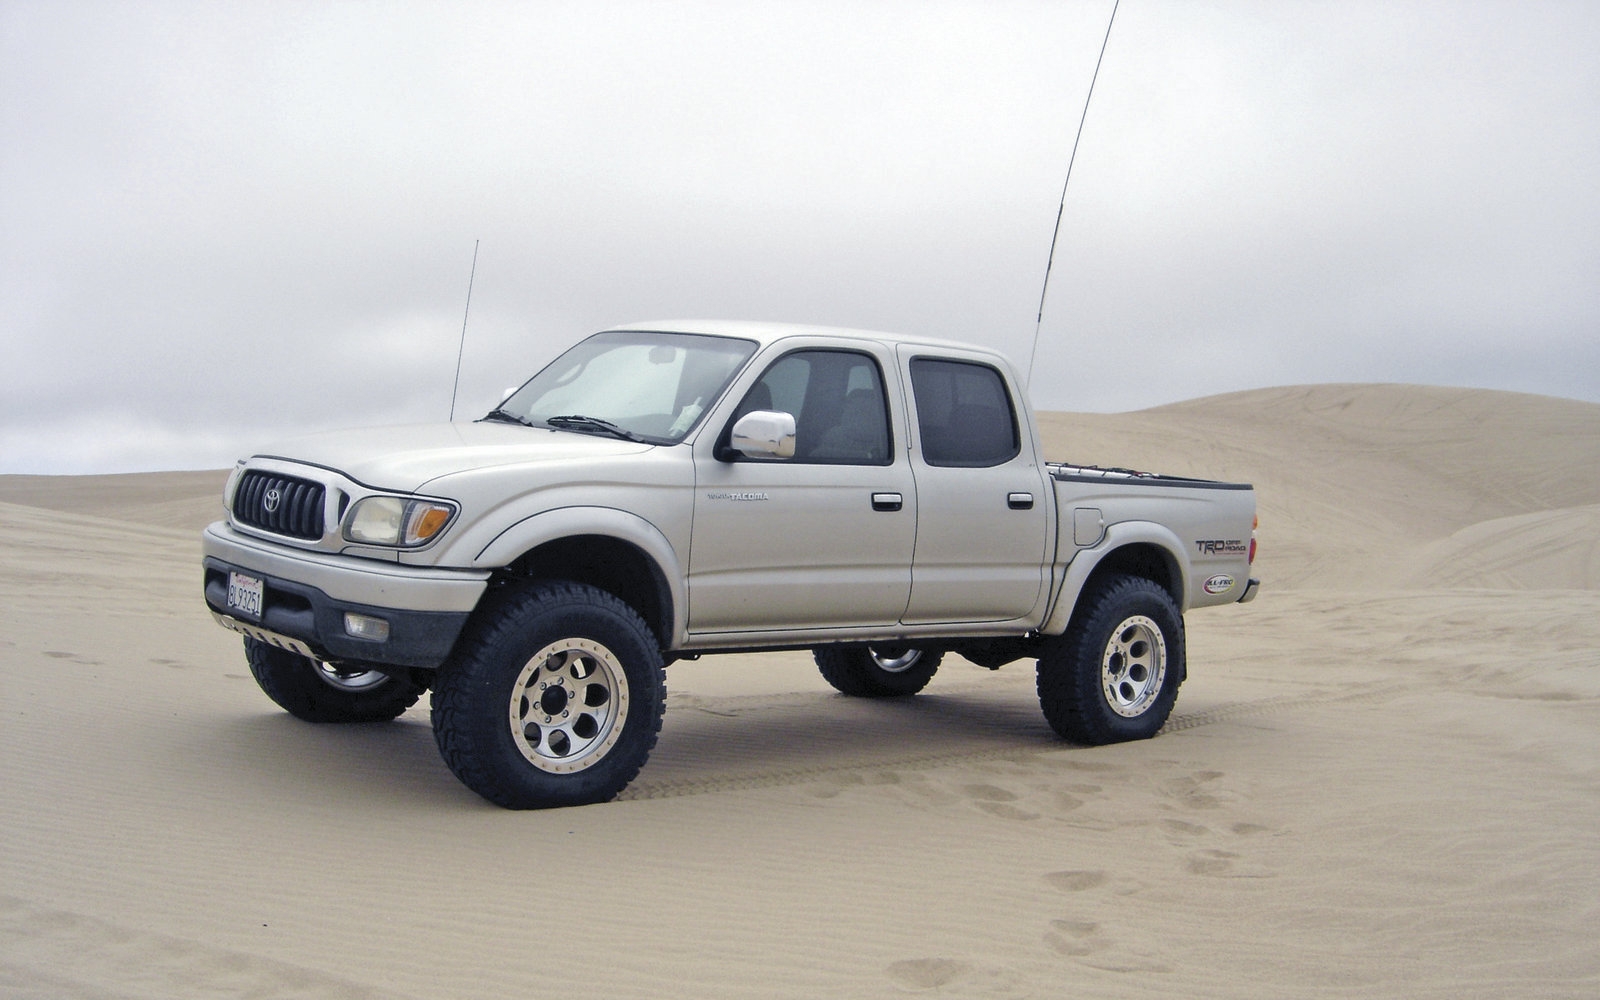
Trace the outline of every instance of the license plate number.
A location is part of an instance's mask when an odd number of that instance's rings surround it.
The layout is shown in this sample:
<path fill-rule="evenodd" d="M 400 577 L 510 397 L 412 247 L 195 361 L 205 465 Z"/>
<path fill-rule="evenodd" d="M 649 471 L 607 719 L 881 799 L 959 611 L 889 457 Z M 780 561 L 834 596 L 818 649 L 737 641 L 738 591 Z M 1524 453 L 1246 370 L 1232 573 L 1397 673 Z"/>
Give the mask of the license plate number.
<path fill-rule="evenodd" d="M 261 619 L 264 593 L 264 583 L 260 579 L 236 572 L 230 572 L 228 580 L 227 601 L 228 607 L 256 620 Z"/>

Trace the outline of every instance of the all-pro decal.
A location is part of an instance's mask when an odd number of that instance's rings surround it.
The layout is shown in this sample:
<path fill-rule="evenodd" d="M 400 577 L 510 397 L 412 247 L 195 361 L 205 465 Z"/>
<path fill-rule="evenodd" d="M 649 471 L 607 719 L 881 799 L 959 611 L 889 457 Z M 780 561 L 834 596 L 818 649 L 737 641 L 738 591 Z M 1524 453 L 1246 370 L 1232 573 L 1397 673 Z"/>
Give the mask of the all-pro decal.
<path fill-rule="evenodd" d="M 1224 574 L 1218 574 L 1207 579 L 1203 585 L 1205 592 L 1213 595 L 1227 592 L 1234 586 L 1235 580 L 1232 576 Z"/>

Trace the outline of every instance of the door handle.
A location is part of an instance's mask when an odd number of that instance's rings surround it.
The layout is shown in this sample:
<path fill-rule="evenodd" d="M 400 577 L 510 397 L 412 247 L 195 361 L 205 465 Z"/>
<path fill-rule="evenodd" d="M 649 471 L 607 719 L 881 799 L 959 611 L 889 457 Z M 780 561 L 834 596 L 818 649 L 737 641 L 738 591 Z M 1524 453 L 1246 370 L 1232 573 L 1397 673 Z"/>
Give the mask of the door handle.
<path fill-rule="evenodd" d="M 1032 494 L 1027 492 L 1013 492 L 1008 495 L 1008 508 L 1015 510 L 1031 510 L 1034 504 L 1034 498 Z"/>
<path fill-rule="evenodd" d="M 872 509 L 879 512 L 891 512 L 901 510 L 903 505 L 903 497 L 901 493 L 895 492 L 874 492 L 871 497 Z"/>

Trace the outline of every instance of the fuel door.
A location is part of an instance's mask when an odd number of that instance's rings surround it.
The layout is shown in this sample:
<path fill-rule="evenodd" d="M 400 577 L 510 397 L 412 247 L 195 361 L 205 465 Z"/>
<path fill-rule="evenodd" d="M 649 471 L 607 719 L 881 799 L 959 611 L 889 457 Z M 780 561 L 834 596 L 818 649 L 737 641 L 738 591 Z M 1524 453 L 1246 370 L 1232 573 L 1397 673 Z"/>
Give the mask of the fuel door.
<path fill-rule="evenodd" d="M 1096 544 L 1104 537 L 1105 523 L 1101 510 L 1097 508 L 1079 507 L 1073 511 L 1073 537 L 1074 545 L 1081 548 L 1091 547 Z"/>

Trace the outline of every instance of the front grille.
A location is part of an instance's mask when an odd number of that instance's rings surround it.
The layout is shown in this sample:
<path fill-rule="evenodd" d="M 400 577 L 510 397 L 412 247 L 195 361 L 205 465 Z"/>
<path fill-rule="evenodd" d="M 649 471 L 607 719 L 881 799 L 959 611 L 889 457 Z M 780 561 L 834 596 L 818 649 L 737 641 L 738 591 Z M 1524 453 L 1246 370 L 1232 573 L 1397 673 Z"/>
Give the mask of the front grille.
<path fill-rule="evenodd" d="M 287 476 L 250 470 L 243 476 L 235 495 L 232 513 L 237 521 L 264 530 L 301 539 L 319 540 L 324 530 L 324 488 L 322 484 Z"/>

